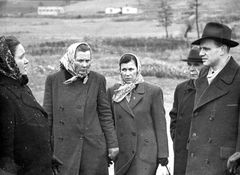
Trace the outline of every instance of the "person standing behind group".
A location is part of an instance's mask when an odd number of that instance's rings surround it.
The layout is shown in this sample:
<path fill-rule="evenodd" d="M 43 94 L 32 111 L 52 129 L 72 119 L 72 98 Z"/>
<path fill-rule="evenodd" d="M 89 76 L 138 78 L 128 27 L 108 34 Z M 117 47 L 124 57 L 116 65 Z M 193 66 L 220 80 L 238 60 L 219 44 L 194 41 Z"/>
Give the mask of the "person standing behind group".
<path fill-rule="evenodd" d="M 186 147 L 189 134 L 190 126 L 192 115 L 194 105 L 195 93 L 195 82 L 199 75 L 200 70 L 203 66 L 202 58 L 199 55 L 199 47 L 193 46 L 187 58 L 181 61 L 186 61 L 188 65 L 188 74 L 190 79 L 179 84 L 176 88 L 174 94 L 174 100 L 172 109 L 169 114 L 171 118 L 170 129 L 171 137 L 173 141 L 174 155 L 174 175 L 184 175 L 186 170 L 187 158 L 188 153 Z"/>
<path fill-rule="evenodd" d="M 119 63 L 119 66 L 121 78 L 121 82 L 108 89 L 109 98 L 114 116 L 120 152 L 114 163 L 115 175 L 155 175 L 159 163 L 163 166 L 168 165 L 168 142 L 166 128 L 165 110 L 163 104 L 163 96 L 161 88 L 144 82 L 141 72 L 139 59 L 133 54 L 128 53 L 121 56 Z"/>
<path fill-rule="evenodd" d="M 231 29 L 226 25 L 214 22 L 211 22 L 206 24 L 201 38 L 193 42 L 192 44 L 200 46 L 200 55 L 205 66 L 202 70 L 200 76 L 196 81 L 196 94 L 190 130 L 188 148 L 188 158 L 186 171 L 186 175 L 223 175 L 228 173 L 227 166 L 227 160 L 233 153 L 240 150 L 240 128 L 239 124 L 240 120 L 240 68 L 229 52 L 230 48 L 235 47 L 239 44 L 235 41 L 231 40 Z"/>
<path fill-rule="evenodd" d="M 35 99 L 30 89 L 27 85 L 28 81 L 27 72 L 27 68 L 29 62 L 25 55 L 25 50 L 23 46 L 16 37 L 12 36 L 5 37 L 3 35 L 0 39 L 0 175 L 52 175 L 52 152 L 50 142 L 50 133 L 48 125 L 47 114 Z"/>
<path fill-rule="evenodd" d="M 46 80 L 44 99 L 44 107 L 49 115 L 55 155 L 64 163 L 60 171 L 60 175 L 108 175 L 108 157 L 113 160 L 118 153 L 118 143 L 114 127 L 114 123 L 106 92 L 106 82 L 105 77 L 93 71 L 90 71 L 90 66 L 92 61 L 92 52 L 90 46 L 86 43 L 75 43 L 70 45 L 67 51 L 60 60 L 60 69 L 58 72 L 48 76 Z"/>

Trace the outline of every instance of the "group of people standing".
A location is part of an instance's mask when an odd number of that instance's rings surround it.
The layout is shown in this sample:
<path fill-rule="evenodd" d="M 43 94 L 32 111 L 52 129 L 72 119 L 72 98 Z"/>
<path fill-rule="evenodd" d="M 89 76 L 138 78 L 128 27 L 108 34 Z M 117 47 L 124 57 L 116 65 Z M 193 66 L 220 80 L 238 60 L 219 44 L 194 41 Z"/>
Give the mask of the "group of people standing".
<path fill-rule="evenodd" d="M 93 59 L 91 48 L 88 43 L 83 42 L 71 44 L 60 60 L 60 71 L 46 77 L 43 107 L 38 104 L 27 85 L 28 81 L 26 68 L 28 64 L 22 44 L 14 36 L 4 37 L 0 38 L 0 175 L 107 175 L 109 165 L 114 161 L 114 170 L 116 175 L 155 175 L 159 164 L 165 167 L 168 163 L 168 142 L 163 97 L 163 93 L 160 87 L 146 82 L 141 74 L 141 64 L 139 58 L 130 52 L 120 56 L 119 65 L 120 82 L 106 90 L 106 80 L 104 76 L 90 69 Z M 230 173 L 237 173 L 238 160 L 240 152 L 240 128 L 239 124 L 240 110 L 240 67 L 229 54 L 230 47 L 238 46 L 237 42 L 231 40 L 231 29 L 222 24 L 214 23 L 208 23 L 203 32 L 202 38 L 192 43 L 197 46 L 192 48 L 186 61 L 189 68 L 190 79 L 178 85 L 175 90 L 173 107 L 170 113 L 171 121 L 170 128 L 174 146 L 174 175 L 216 175 Z"/>

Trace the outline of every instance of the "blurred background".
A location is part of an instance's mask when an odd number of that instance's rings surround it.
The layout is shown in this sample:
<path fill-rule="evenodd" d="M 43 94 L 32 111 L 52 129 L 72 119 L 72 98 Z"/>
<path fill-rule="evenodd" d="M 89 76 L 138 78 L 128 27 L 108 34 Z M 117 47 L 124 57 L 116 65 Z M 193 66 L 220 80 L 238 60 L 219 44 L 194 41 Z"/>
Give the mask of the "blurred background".
<path fill-rule="evenodd" d="M 59 69 L 59 59 L 65 52 L 67 47 L 74 42 L 84 41 L 89 43 L 93 49 L 93 53 L 94 61 L 91 69 L 106 75 L 108 87 L 112 85 L 118 81 L 118 61 L 122 53 L 131 52 L 137 55 L 140 59 L 142 63 L 142 73 L 147 81 L 162 87 L 164 94 L 164 102 L 168 127 L 170 119 L 168 114 L 172 106 L 174 90 L 177 84 L 187 79 L 187 75 L 184 73 L 187 65 L 179 60 L 187 57 L 192 41 L 200 37 L 203 29 L 207 22 L 214 21 L 226 24 L 233 29 L 233 39 L 240 42 L 240 0 L 132 0 L 50 0 L 0 0 L 0 35 L 13 35 L 17 37 L 25 47 L 26 53 L 30 63 L 29 84 L 38 100 L 42 105 L 45 79 L 48 74 L 55 72 Z M 170 161 L 169 166 L 171 173 L 173 169 L 173 159 L 172 142 L 169 137 Z M 240 64 L 240 49 L 238 47 L 231 50 L 233 56 Z M 168 173 L 164 167 L 159 167 L 157 175 L 164 175 Z M 110 174 L 113 174 L 112 167 L 110 167 Z"/>

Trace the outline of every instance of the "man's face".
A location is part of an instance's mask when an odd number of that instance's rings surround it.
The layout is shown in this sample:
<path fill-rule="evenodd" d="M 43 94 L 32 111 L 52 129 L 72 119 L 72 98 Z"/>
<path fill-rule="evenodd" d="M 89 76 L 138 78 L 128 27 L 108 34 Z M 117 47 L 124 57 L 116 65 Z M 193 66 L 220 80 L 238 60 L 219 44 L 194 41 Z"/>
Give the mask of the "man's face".
<path fill-rule="evenodd" d="M 82 74 L 86 73 L 89 68 L 90 68 L 91 64 L 91 56 L 90 51 L 83 52 L 81 51 L 77 51 L 75 57 L 76 57 L 75 60 L 75 64 L 74 62 L 75 68 L 76 73 Z"/>
<path fill-rule="evenodd" d="M 199 55 L 202 57 L 203 63 L 204 65 L 212 67 L 216 67 L 220 62 L 222 50 L 221 51 L 222 47 L 220 45 L 220 47 L 216 45 L 215 41 L 211 39 L 206 39 L 202 41 L 200 45 L 200 51 Z"/>
<path fill-rule="evenodd" d="M 200 76 L 199 75 L 201 69 L 204 65 L 200 62 L 188 62 L 188 66 L 189 78 L 192 79 L 196 79 Z"/>

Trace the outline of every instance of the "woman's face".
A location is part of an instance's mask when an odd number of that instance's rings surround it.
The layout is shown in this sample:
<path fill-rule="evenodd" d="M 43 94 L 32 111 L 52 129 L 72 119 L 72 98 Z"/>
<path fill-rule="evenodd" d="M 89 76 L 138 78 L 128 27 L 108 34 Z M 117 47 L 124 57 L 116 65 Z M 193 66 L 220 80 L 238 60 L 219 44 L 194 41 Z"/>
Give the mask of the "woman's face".
<path fill-rule="evenodd" d="M 19 69 L 21 74 L 26 75 L 27 73 L 27 68 L 29 61 L 26 59 L 25 54 L 25 50 L 23 46 L 21 45 L 23 44 L 18 44 L 16 47 L 15 56 L 14 58 L 17 65 Z"/>
<path fill-rule="evenodd" d="M 90 68 L 91 64 L 91 55 L 90 51 L 83 52 L 79 51 L 77 51 L 75 57 L 76 59 L 74 63 L 75 67 L 76 74 L 77 73 L 82 74 L 86 73 L 89 68 Z"/>
<path fill-rule="evenodd" d="M 128 84 L 134 82 L 136 80 L 137 74 L 138 73 L 136 65 L 134 61 L 132 59 L 130 62 L 126 63 L 122 63 L 120 67 L 120 73 L 123 81 Z"/>

